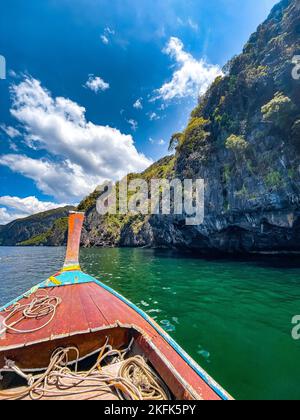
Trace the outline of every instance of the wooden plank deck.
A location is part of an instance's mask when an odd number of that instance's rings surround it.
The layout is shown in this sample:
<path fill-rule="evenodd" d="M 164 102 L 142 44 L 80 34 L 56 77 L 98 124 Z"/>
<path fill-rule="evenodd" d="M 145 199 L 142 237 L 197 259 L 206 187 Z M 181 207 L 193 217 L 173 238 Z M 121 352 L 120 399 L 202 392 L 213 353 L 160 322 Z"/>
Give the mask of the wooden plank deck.
<path fill-rule="evenodd" d="M 145 332 L 151 341 L 160 351 L 165 358 L 171 363 L 186 382 L 191 385 L 201 398 L 208 400 L 220 400 L 218 396 L 177 353 L 165 340 L 144 318 L 125 303 L 97 284 L 91 283 L 71 285 L 66 286 L 41 289 L 37 292 L 37 295 L 46 294 L 53 296 L 60 297 L 62 301 L 61 305 L 57 308 L 57 312 L 54 320 L 47 326 L 38 332 L 29 334 L 19 334 L 8 332 L 4 338 L 0 339 L 0 354 L 7 349 L 18 348 L 30 345 L 34 343 L 57 339 L 78 334 L 84 334 L 95 330 L 114 325 L 118 322 L 127 326 L 134 326 Z M 35 320 L 25 321 L 19 327 L 25 329 L 35 328 L 45 322 L 45 319 L 39 321 Z M 23 299 L 20 303 L 29 303 L 33 297 L 29 299 Z M 6 317 L 8 313 L 0 313 L 0 316 Z"/>

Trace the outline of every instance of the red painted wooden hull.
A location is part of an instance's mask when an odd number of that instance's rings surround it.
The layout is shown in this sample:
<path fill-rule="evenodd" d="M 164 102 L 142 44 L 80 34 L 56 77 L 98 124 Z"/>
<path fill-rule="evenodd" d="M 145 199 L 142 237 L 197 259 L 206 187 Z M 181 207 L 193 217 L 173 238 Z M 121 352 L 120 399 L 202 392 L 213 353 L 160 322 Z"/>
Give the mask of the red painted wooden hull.
<path fill-rule="evenodd" d="M 81 271 L 79 265 L 79 247 L 81 230 L 84 218 L 83 213 L 72 213 L 69 218 L 69 233 L 68 244 L 64 269 L 40 285 L 31 293 L 29 298 L 21 297 L 13 303 L 28 304 L 36 297 L 42 295 L 54 296 L 61 299 L 61 303 L 58 307 L 54 319 L 45 327 L 35 332 L 14 333 L 9 329 L 0 340 L 0 373 L 5 365 L 5 359 L 13 360 L 18 367 L 24 370 L 41 369 L 48 366 L 52 353 L 59 347 L 77 347 L 81 358 L 91 354 L 105 344 L 107 336 L 113 348 L 120 348 L 134 339 L 135 351 L 144 355 L 153 366 L 167 385 L 177 400 L 201 399 L 210 400 L 230 399 L 231 397 L 202 370 L 153 320 L 124 298 L 111 289 Z M 45 325 L 45 319 L 38 319 L 24 319 L 17 328 L 29 331 Z M 0 317 L 6 318 L 8 313 L 0 308 Z M 15 319 L 10 319 L 11 324 Z"/>
<path fill-rule="evenodd" d="M 4 364 L 4 358 L 13 359 L 20 367 L 25 369 L 43 367 L 53 351 L 59 346 L 74 344 L 80 347 L 81 356 L 88 354 L 94 349 L 99 347 L 99 341 L 104 332 L 109 330 L 111 335 L 119 335 L 120 340 L 126 329 L 132 328 L 136 333 L 136 341 L 144 353 L 171 389 L 177 399 L 192 399 L 217 400 L 221 399 L 213 390 L 182 358 L 170 344 L 138 313 L 124 302 L 96 283 L 89 283 L 69 285 L 38 290 L 37 295 L 44 293 L 61 298 L 62 302 L 58 308 L 54 320 L 46 327 L 35 333 L 20 334 L 8 332 L 4 338 L 0 340 L 0 370 Z M 20 327 L 24 329 L 33 329 L 43 324 L 44 320 L 35 320 L 25 320 Z M 34 297 L 32 296 L 28 299 L 23 299 L 19 303 L 27 303 Z M 1 316 L 5 317 L 8 313 L 2 312 Z M 118 343 L 118 336 L 113 339 Z M 117 327 L 114 334 L 109 329 L 113 330 Z"/>

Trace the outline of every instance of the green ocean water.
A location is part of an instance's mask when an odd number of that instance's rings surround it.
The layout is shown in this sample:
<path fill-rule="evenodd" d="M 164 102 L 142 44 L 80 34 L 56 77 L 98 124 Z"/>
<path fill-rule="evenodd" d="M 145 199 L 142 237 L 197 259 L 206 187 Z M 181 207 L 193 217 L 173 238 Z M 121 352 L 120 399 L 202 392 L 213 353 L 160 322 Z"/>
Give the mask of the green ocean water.
<path fill-rule="evenodd" d="M 292 318 L 300 313 L 300 261 L 277 258 L 256 261 L 206 260 L 167 252 L 142 249 L 84 249 L 81 253 L 81 261 L 84 271 L 98 278 L 122 294 L 150 315 L 177 340 L 180 345 L 229 392 L 237 399 L 300 399 L 300 366 L 299 362 L 300 342 L 291 339 Z M 14 298 L 55 272 L 62 266 L 65 248 L 0 248 L 0 305 Z"/>

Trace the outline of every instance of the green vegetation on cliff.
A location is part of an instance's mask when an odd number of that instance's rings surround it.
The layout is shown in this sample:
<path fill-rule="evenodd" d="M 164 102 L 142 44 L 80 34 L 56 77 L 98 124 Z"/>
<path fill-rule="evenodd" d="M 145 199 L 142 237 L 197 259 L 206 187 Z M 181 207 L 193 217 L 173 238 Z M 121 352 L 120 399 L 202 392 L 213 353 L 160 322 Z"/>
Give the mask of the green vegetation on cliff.
<path fill-rule="evenodd" d="M 34 236 L 29 239 L 17 244 L 20 246 L 34 246 L 51 245 L 55 245 L 55 240 L 59 245 L 63 239 L 63 244 L 66 243 L 67 234 L 68 228 L 68 217 L 64 217 L 56 220 L 51 228 L 45 232 L 36 236 Z"/>
<path fill-rule="evenodd" d="M 24 246 L 33 245 L 43 245 L 47 244 L 47 239 L 49 236 L 49 231 L 54 231 L 56 226 L 56 232 L 62 232 L 62 227 L 61 220 L 65 219 L 70 211 L 75 209 L 71 206 L 60 208 L 36 214 L 23 219 L 16 220 L 3 227 L 2 225 L 0 232 L 0 245 L 5 246 L 11 246 L 20 245 Z M 59 245 L 61 240 L 60 236 L 56 244 Z"/>

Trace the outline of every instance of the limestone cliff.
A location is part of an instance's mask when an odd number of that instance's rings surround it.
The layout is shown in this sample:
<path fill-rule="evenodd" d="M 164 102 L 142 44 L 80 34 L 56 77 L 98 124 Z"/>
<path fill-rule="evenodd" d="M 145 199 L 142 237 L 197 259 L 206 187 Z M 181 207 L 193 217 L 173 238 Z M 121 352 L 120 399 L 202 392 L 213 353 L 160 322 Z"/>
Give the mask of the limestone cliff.
<path fill-rule="evenodd" d="M 300 0 L 282 0 L 272 11 L 269 17 L 250 38 L 242 53 L 230 61 L 224 70 L 226 76 L 217 78 L 204 96 L 199 99 L 199 104 L 193 112 L 185 132 L 175 134 L 170 141 L 176 155 L 161 160 L 139 176 L 146 179 L 167 177 L 192 178 L 203 178 L 205 182 L 205 222 L 199 226 L 186 227 L 184 217 L 165 216 L 133 217 L 110 216 L 100 217 L 95 210 L 97 191 L 80 203 L 79 210 L 86 210 L 87 216 L 82 240 L 83 246 L 144 246 L 193 249 L 200 253 L 225 252 L 233 253 L 270 252 L 300 252 L 300 80 L 292 76 L 294 67 L 293 58 L 300 54 Z M 54 232 L 48 235 L 48 244 L 57 243 Z"/>

